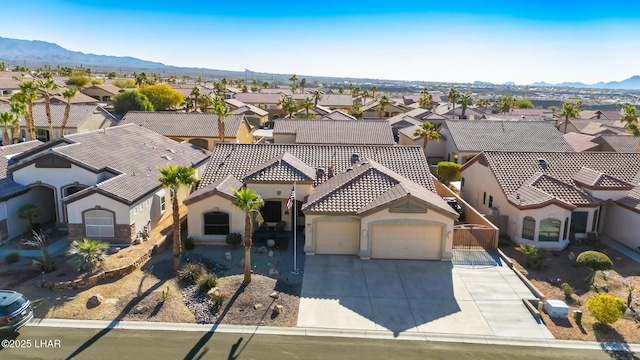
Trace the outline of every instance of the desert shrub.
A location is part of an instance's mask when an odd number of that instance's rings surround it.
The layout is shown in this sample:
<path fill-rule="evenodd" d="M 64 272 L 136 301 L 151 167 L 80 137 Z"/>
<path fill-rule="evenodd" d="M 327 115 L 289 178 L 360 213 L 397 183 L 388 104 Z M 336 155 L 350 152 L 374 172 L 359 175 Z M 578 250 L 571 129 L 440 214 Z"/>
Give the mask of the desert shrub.
<path fill-rule="evenodd" d="M 4 260 L 6 264 L 12 264 L 17 263 L 20 259 L 20 254 L 16 252 L 14 252 L 6 255 Z"/>
<path fill-rule="evenodd" d="M 178 270 L 178 279 L 188 282 L 192 284 L 196 283 L 199 278 L 207 273 L 207 270 L 204 264 L 198 263 L 189 263 L 184 265 L 181 269 Z"/>
<path fill-rule="evenodd" d="M 571 299 L 574 292 L 574 290 L 567 282 L 561 284 L 561 287 L 564 293 L 565 297 L 565 299 L 569 300 Z"/>
<path fill-rule="evenodd" d="M 620 299 L 603 293 L 591 298 L 587 302 L 587 307 L 591 315 L 599 322 L 605 325 L 609 325 L 614 323 L 621 318 L 626 308 L 624 302 Z"/>
<path fill-rule="evenodd" d="M 541 269 L 547 256 L 548 256 L 548 251 L 541 249 L 536 248 L 534 245 L 525 245 L 523 244 L 515 249 L 525 255 L 525 262 L 527 267 L 534 270 L 538 270 Z"/>
<path fill-rule="evenodd" d="M 225 296 L 221 294 L 219 295 L 217 295 L 213 296 L 211 300 L 213 305 L 216 306 L 221 306 L 225 299 Z"/>
<path fill-rule="evenodd" d="M 232 232 L 232 233 L 227 234 L 226 238 L 226 242 L 228 245 L 237 246 L 241 244 L 242 244 L 243 239 L 241 234 L 236 232 Z"/>
<path fill-rule="evenodd" d="M 585 266 L 592 270 L 592 274 L 590 274 L 591 282 L 592 284 L 595 277 L 596 271 L 613 269 L 613 263 L 609 257 L 605 254 L 597 251 L 590 250 L 580 253 L 576 259 L 577 263 Z"/>
<path fill-rule="evenodd" d="M 206 292 L 217 285 L 217 277 L 213 274 L 204 274 L 197 280 L 197 284 L 201 292 Z"/>
<path fill-rule="evenodd" d="M 162 292 L 162 301 L 165 302 L 167 301 L 169 296 L 170 289 L 167 285 L 166 292 L 164 289 Z"/>
<path fill-rule="evenodd" d="M 83 271 L 94 272 L 105 260 L 109 244 L 107 243 L 85 238 L 80 243 L 76 240 L 71 243 L 68 252 L 69 255 L 76 255 L 72 258 L 71 263 L 76 271 Z"/>
<path fill-rule="evenodd" d="M 184 246 L 186 250 L 192 250 L 195 248 L 194 239 L 192 238 L 186 238 L 184 242 Z"/>

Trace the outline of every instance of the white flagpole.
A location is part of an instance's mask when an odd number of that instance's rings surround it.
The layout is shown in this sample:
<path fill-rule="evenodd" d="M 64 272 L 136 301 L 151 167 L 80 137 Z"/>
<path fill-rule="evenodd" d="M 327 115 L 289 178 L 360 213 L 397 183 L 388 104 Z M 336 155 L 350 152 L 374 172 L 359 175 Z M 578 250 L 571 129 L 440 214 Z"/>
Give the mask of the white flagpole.
<path fill-rule="evenodd" d="M 293 270 L 294 274 L 298 274 L 297 261 L 297 202 L 296 197 L 297 199 L 296 186 L 296 182 L 294 181 L 293 187 L 294 197 L 293 201 L 294 213 L 293 229 L 294 255 L 294 268 Z"/>

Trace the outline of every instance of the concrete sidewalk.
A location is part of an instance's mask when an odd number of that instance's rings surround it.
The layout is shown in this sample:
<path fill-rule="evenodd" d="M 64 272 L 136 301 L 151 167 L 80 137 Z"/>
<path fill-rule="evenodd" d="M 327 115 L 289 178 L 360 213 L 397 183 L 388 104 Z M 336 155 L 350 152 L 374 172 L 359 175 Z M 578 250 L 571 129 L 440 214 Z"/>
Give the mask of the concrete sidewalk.
<path fill-rule="evenodd" d="M 509 338 L 485 335 L 479 336 L 453 334 L 405 332 L 395 337 L 392 331 L 378 330 L 353 330 L 294 327 L 296 328 L 228 325 L 177 323 L 121 321 L 77 320 L 59 319 L 37 319 L 26 326 L 36 326 L 56 328 L 105 329 L 176 331 L 252 334 L 303 336 L 340 337 L 354 338 L 407 340 L 496 345 L 508 345 L 555 348 L 616 351 L 627 352 L 640 352 L 640 344 L 608 343 L 573 341 L 549 339 Z"/>
<path fill-rule="evenodd" d="M 601 242 L 605 244 L 622 253 L 636 262 L 640 263 L 640 253 L 637 252 L 619 243 L 612 239 L 605 236 L 600 236 Z"/>

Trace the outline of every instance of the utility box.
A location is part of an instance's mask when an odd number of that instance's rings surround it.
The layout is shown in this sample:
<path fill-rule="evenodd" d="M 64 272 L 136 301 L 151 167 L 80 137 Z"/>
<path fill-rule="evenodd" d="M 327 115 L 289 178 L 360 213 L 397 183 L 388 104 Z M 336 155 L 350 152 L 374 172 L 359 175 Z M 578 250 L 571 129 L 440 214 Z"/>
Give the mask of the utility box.
<path fill-rule="evenodd" d="M 546 305 L 546 311 L 549 316 L 553 318 L 568 318 L 569 307 L 566 303 L 560 300 L 547 300 Z"/>

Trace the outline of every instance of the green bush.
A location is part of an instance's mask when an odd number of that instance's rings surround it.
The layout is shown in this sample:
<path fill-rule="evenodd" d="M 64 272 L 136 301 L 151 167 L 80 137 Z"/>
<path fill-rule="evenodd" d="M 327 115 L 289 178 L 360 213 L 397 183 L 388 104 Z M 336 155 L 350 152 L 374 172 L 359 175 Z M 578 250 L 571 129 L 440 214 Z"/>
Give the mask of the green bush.
<path fill-rule="evenodd" d="M 574 292 L 574 290 L 567 282 L 561 284 L 561 287 L 564 293 L 565 297 L 565 299 L 569 300 L 572 299 L 572 296 Z"/>
<path fill-rule="evenodd" d="M 227 234 L 226 238 L 226 242 L 228 245 L 237 246 L 243 243 L 242 235 L 240 233 L 234 232 L 232 233 Z"/>
<path fill-rule="evenodd" d="M 515 249 L 525 255 L 525 262 L 527 267 L 533 270 L 538 270 L 542 268 L 545 260 L 548 255 L 548 251 L 544 249 L 539 249 L 532 245 L 525 245 L 523 244 Z"/>
<path fill-rule="evenodd" d="M 594 282 L 596 271 L 613 269 L 613 263 L 609 257 L 605 254 L 597 251 L 589 250 L 590 251 L 585 251 L 579 254 L 576 259 L 577 263 L 585 266 L 592 270 L 592 272 L 589 277 L 591 278 L 591 283 Z"/>
<path fill-rule="evenodd" d="M 17 263 L 20 259 L 20 254 L 16 252 L 12 252 L 14 253 L 10 253 L 5 256 L 5 263 L 8 264 L 12 264 Z"/>
<path fill-rule="evenodd" d="M 211 274 L 204 274 L 197 280 L 197 284 L 201 292 L 206 292 L 217 285 L 217 278 L 215 275 Z"/>
<path fill-rule="evenodd" d="M 108 243 L 88 239 L 84 237 L 83 241 L 79 242 L 77 240 L 72 242 L 68 251 L 68 255 L 76 255 L 72 258 L 71 262 L 76 271 L 83 271 L 94 272 L 105 260 L 107 251 L 109 247 Z"/>
<path fill-rule="evenodd" d="M 207 273 L 207 270 L 204 264 L 198 263 L 188 263 L 178 270 L 178 279 L 188 282 L 192 284 L 196 283 L 199 278 Z"/>
<path fill-rule="evenodd" d="M 591 315 L 599 322 L 605 325 L 609 325 L 614 323 L 621 318 L 626 308 L 624 302 L 620 299 L 603 293 L 591 298 L 587 302 L 587 307 Z"/>
<path fill-rule="evenodd" d="M 225 296 L 221 294 L 220 295 L 216 295 L 212 297 L 212 304 L 215 306 L 221 306 L 225 299 Z"/>
<path fill-rule="evenodd" d="M 184 242 L 184 246 L 186 250 L 192 250 L 195 248 L 194 239 L 192 238 L 186 238 Z"/>
<path fill-rule="evenodd" d="M 437 174 L 439 178 L 444 182 L 442 183 L 448 184 L 452 181 L 460 181 L 461 177 L 460 169 L 461 165 L 453 162 L 444 161 L 437 163 Z"/>

